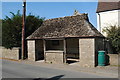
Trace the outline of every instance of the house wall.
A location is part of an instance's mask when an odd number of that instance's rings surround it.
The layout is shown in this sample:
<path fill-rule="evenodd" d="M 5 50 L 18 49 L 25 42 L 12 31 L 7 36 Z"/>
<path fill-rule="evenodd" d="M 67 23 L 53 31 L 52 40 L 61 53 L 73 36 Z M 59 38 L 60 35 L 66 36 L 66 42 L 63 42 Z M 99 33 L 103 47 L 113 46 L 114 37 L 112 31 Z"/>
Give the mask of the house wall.
<path fill-rule="evenodd" d="M 59 40 L 59 45 L 52 45 L 52 40 L 46 40 L 46 49 L 49 50 L 62 50 L 63 52 L 63 40 Z M 54 40 L 53 39 L 53 41 L 54 41 Z"/>
<path fill-rule="evenodd" d="M 37 60 L 35 58 L 35 40 L 29 40 L 27 41 L 28 49 L 28 59 L 33 61 Z"/>
<path fill-rule="evenodd" d="M 81 66 L 86 67 L 84 66 L 89 67 L 95 67 L 95 39 L 93 38 L 82 38 L 80 39 L 79 40 L 79 47 L 80 45 L 79 50 L 79 52 L 80 56 L 79 54 L 80 58 L 80 63 L 79 61 L 80 65 Z"/>
<path fill-rule="evenodd" d="M 67 51 L 66 54 L 67 52 L 67 57 L 78 58 L 79 58 L 79 39 L 66 39 L 66 44 L 67 44 L 66 46 L 67 48 L 66 47 Z"/>
<path fill-rule="evenodd" d="M 97 22 L 98 26 L 97 24 L 98 28 L 97 28 L 104 36 L 108 36 L 107 35 L 105 32 L 102 32 L 104 28 L 112 25 L 115 26 L 113 25 L 118 25 L 116 26 L 120 25 L 120 10 L 111 10 L 113 11 L 109 11 L 97 13 Z M 108 53 L 113 53 L 113 50 L 109 42 L 107 42 L 106 45 L 106 49 Z"/>
<path fill-rule="evenodd" d="M 97 13 L 97 24 L 98 28 L 97 26 L 98 31 L 100 31 L 105 37 L 106 35 L 107 34 L 102 32 L 103 30 L 106 26 L 115 25 L 120 25 L 120 21 L 119 23 L 120 19 L 120 15 L 119 17 L 120 13 L 120 10 L 111 10 L 113 11 L 109 11 Z"/>

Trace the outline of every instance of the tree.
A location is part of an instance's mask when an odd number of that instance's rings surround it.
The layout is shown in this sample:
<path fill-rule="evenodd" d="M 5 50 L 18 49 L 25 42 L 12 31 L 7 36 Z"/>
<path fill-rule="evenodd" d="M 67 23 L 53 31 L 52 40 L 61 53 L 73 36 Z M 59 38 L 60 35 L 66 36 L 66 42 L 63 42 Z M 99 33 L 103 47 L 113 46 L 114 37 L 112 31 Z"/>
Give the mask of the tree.
<path fill-rule="evenodd" d="M 21 16 L 19 9 L 16 14 L 15 14 L 11 12 L 9 12 L 13 15 L 10 17 L 6 16 L 6 17 L 7 18 L 3 19 L 2 24 L 2 45 L 6 48 L 10 48 L 10 49 L 14 47 L 21 47 L 21 43 L 22 31 L 22 14 Z M 30 15 L 26 16 L 26 34 L 25 38 L 29 36 L 31 34 L 39 27 L 40 27 L 40 26 L 42 23 L 44 19 L 45 18 L 39 18 L 39 16 L 36 17 L 36 16 L 29 14 Z"/>
<path fill-rule="evenodd" d="M 120 26 L 108 26 L 110 27 L 106 27 L 103 31 L 107 33 L 107 38 L 112 46 L 114 51 L 115 52 L 120 53 Z"/>

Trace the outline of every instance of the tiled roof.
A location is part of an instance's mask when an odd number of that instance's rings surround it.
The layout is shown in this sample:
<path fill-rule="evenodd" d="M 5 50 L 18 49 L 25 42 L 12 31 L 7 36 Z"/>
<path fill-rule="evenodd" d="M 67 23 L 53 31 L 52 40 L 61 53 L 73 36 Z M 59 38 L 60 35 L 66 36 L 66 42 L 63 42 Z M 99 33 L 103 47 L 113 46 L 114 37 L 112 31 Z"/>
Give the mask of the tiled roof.
<path fill-rule="evenodd" d="M 118 2 L 98 2 L 97 12 L 96 10 L 97 14 L 98 12 L 102 12 L 114 10 L 119 10 L 120 8 L 120 1 Z"/>
<path fill-rule="evenodd" d="M 51 19 L 45 20 L 41 26 L 33 33 L 28 37 L 26 38 L 29 39 L 38 39 L 53 38 L 61 38 L 76 37 L 103 37 L 103 35 L 90 23 L 88 19 L 88 15 L 86 14 L 81 14 L 79 15 L 73 16 L 69 16 L 58 18 Z"/>

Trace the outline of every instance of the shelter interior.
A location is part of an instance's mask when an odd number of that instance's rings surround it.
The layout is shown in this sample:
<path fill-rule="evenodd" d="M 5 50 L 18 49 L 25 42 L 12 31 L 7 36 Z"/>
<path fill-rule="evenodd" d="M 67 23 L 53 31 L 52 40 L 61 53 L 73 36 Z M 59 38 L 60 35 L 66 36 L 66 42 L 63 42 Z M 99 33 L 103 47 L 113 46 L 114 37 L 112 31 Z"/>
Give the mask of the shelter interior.
<path fill-rule="evenodd" d="M 66 39 L 53 39 L 39 40 L 35 40 L 35 49 L 36 53 L 35 58 L 36 56 L 36 61 L 39 60 L 46 60 L 46 56 L 47 58 L 46 54 L 49 54 L 54 52 L 55 54 L 59 54 L 59 52 L 62 52 L 63 56 L 63 62 L 65 63 L 69 63 L 78 62 L 79 60 L 79 39 L 75 38 L 70 38 Z M 54 55 L 48 55 L 52 57 Z M 54 57 L 58 58 L 56 57 L 58 56 L 59 58 L 59 55 L 58 55 Z"/>

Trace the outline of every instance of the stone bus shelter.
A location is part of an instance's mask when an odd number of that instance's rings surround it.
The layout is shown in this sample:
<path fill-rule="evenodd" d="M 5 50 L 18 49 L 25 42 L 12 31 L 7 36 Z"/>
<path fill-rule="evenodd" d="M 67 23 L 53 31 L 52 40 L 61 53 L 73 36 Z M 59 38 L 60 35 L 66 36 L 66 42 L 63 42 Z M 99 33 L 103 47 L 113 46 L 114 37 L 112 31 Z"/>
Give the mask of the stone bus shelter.
<path fill-rule="evenodd" d="M 27 36 L 28 50 L 28 59 L 31 60 L 35 61 L 40 60 L 44 60 L 45 62 L 56 63 L 67 63 L 69 58 L 74 59 L 78 59 L 80 65 L 83 66 L 88 66 L 93 67 L 97 66 L 97 53 L 98 55 L 97 51 L 100 50 L 104 50 L 104 36 L 89 22 L 88 15 L 86 14 L 76 14 L 78 15 L 69 16 L 58 18 L 51 19 L 45 20 L 41 26 L 33 33 L 28 37 Z"/>

